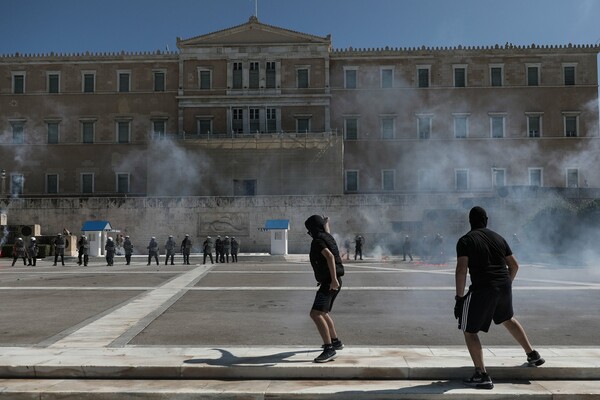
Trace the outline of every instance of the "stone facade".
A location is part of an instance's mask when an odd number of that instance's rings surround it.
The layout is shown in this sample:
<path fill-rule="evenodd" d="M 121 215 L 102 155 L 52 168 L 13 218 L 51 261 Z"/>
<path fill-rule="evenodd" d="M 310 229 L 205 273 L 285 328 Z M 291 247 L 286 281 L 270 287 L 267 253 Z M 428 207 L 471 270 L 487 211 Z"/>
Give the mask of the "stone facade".
<path fill-rule="evenodd" d="M 32 198 L 26 207 L 10 206 L 9 219 L 55 228 L 63 226 L 62 218 L 80 222 L 97 216 L 137 235 L 151 231 L 159 235 L 178 231 L 182 225 L 199 236 L 224 229 L 243 236 L 250 248 L 263 249 L 267 239 L 253 232 L 267 219 L 297 215 L 292 225 L 298 227 L 306 213 L 318 212 L 322 202 L 333 201 L 354 232 L 363 228 L 353 198 L 372 194 L 397 200 L 388 217 L 399 223 L 423 222 L 428 209 L 461 209 L 462 199 L 496 197 L 500 190 L 541 187 L 549 191 L 600 188 L 600 177 L 595 172 L 599 156 L 597 45 L 517 46 L 434 48 L 332 49 L 331 36 L 321 37 L 267 25 L 253 17 L 246 23 L 224 30 L 177 41 L 177 52 L 84 54 L 0 55 L 0 167 L 6 171 L 2 194 L 17 199 Z M 310 196 L 307 207 L 297 206 L 304 201 L 294 197 L 292 211 L 272 204 L 265 213 L 255 211 L 268 195 L 288 205 L 288 196 Z M 291 233 L 291 251 L 301 249 L 304 237 L 301 231 Z M 237 205 L 221 213 L 216 203 Z M 395 230 L 389 227 L 371 233 L 385 235 Z M 165 206 L 164 211 L 153 210 L 153 201 Z M 448 199 L 432 207 L 429 199 Z M 409 209 L 403 205 L 407 198 L 416 204 Z"/>

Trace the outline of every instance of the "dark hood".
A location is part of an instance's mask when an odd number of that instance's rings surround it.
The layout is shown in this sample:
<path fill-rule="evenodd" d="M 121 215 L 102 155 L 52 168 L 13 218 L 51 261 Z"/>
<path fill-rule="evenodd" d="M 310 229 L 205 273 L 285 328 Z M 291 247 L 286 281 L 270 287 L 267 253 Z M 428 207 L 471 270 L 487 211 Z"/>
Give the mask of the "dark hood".
<path fill-rule="evenodd" d="M 326 219 L 319 215 L 313 215 L 305 221 L 305 227 L 307 228 L 308 232 L 311 236 L 314 236 L 320 232 L 325 232 L 325 226 L 327 222 Z"/>

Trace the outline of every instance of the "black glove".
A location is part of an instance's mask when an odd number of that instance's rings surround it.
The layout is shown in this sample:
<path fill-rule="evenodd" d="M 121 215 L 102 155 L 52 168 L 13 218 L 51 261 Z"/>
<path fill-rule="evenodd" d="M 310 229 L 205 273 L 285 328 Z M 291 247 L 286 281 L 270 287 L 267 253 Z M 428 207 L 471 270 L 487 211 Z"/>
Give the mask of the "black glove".
<path fill-rule="evenodd" d="M 462 316 L 463 308 L 465 297 L 455 296 L 455 300 L 454 313 L 455 319 L 460 319 Z"/>

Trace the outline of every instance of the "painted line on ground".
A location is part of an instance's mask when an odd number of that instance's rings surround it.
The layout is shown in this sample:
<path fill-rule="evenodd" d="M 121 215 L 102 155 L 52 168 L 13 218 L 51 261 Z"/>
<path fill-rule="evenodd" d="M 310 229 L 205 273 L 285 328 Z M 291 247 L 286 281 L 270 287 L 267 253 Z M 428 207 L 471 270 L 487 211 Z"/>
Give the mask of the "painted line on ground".
<path fill-rule="evenodd" d="M 139 322 L 176 296 L 181 296 L 183 291 L 187 291 L 190 287 L 199 281 L 211 269 L 201 266 L 179 276 L 139 296 L 119 308 L 87 325 L 49 346 L 54 348 L 77 347 L 107 347 L 133 327 L 137 326 Z"/>

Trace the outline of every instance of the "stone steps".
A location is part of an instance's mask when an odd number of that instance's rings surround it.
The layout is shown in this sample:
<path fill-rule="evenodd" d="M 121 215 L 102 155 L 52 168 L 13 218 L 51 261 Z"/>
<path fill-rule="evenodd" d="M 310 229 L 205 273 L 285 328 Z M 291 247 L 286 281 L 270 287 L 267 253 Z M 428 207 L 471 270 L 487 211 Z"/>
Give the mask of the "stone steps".
<path fill-rule="evenodd" d="M 136 398 L 170 400 L 209 399 L 247 400 L 286 399 L 312 400 L 329 399 L 362 399 L 366 400 L 389 399 L 513 399 L 521 397 L 539 400 L 576 399 L 600 399 L 600 348 L 568 347 L 543 347 L 538 349 L 547 362 L 542 367 L 526 367 L 522 349 L 513 347 L 484 348 L 484 355 L 495 386 L 494 390 L 480 390 L 464 387 L 460 380 L 472 373 L 471 359 L 463 347 L 348 347 L 340 351 L 337 360 L 323 364 L 316 364 L 311 361 L 321 350 L 298 346 L 282 347 L 159 347 L 141 346 L 82 348 L 54 345 L 47 347 L 3 347 L 0 351 L 0 399 L 57 399 L 116 400 Z"/>

